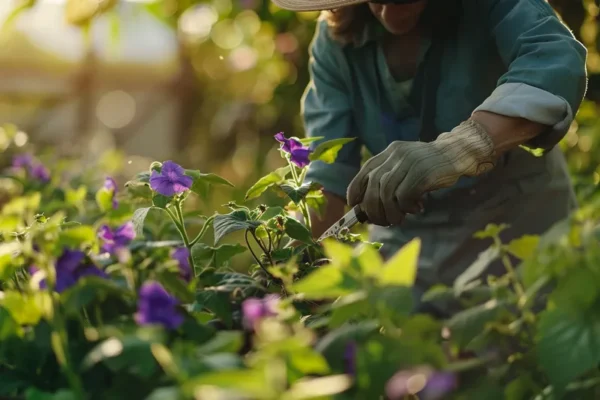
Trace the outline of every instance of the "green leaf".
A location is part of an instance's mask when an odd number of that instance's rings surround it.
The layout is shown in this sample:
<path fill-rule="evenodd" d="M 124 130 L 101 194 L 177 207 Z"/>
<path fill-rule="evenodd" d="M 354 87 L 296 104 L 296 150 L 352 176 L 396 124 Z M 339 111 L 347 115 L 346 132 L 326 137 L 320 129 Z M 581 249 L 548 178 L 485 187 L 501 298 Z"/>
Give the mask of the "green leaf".
<path fill-rule="evenodd" d="M 596 301 L 600 288 L 600 282 L 597 276 L 591 271 L 583 266 L 572 270 L 557 282 L 557 287 L 551 294 L 550 299 L 553 303 L 565 308 L 572 307 L 575 311 L 589 308 Z"/>
<path fill-rule="evenodd" d="M 367 320 L 354 324 L 347 324 L 340 327 L 329 332 L 319 340 L 315 346 L 316 350 L 325 356 L 329 363 L 333 371 L 343 371 L 345 366 L 344 362 L 346 349 L 347 344 L 351 342 L 359 343 L 363 343 L 371 336 L 377 334 L 377 330 L 379 326 L 376 321 Z"/>
<path fill-rule="evenodd" d="M 243 332 L 239 331 L 220 331 L 216 333 L 215 337 L 196 349 L 200 355 L 207 355 L 215 353 L 236 353 L 244 346 L 244 339 Z"/>
<path fill-rule="evenodd" d="M 248 249 L 240 244 L 223 244 L 217 247 L 213 247 L 203 243 L 197 243 L 192 248 L 191 252 L 194 263 L 198 266 L 202 265 L 207 267 L 211 266 L 216 268 L 220 268 L 226 265 L 232 257 L 243 253 Z"/>
<path fill-rule="evenodd" d="M 190 379 L 183 384 L 183 391 L 191 397 L 197 396 L 201 398 L 204 397 L 201 393 L 202 388 L 215 388 L 228 389 L 246 397 L 253 399 L 262 399 L 275 398 L 275 388 L 269 384 L 265 373 L 259 370 L 233 370 L 229 371 L 208 372 L 194 378 Z"/>
<path fill-rule="evenodd" d="M 307 347 L 301 347 L 290 351 L 288 355 L 288 361 L 294 371 L 299 372 L 304 376 L 314 374 L 330 374 L 330 368 L 324 356 L 311 348 Z"/>
<path fill-rule="evenodd" d="M 67 204 L 70 204 L 76 207 L 82 207 L 86 197 L 87 193 L 87 189 L 85 186 L 81 186 L 76 189 L 67 188 L 65 192 L 65 200 Z"/>
<path fill-rule="evenodd" d="M 143 231 L 144 226 L 144 222 L 146 218 L 149 211 L 156 207 L 148 207 L 142 208 L 135 210 L 132 217 L 132 222 L 133 222 L 136 234 L 136 237 L 141 238 L 144 236 Z"/>
<path fill-rule="evenodd" d="M 16 272 L 17 268 L 12 262 L 14 259 L 14 254 L 2 254 L 0 257 L 0 282 L 3 281 L 10 280 L 13 275 Z M 0 247 L 7 247 L 3 244 L 0 244 Z"/>
<path fill-rule="evenodd" d="M 63 303 L 65 314 L 78 316 L 83 308 L 87 306 L 93 301 L 98 300 L 102 301 L 109 296 L 113 296 L 120 299 L 133 298 L 132 294 L 113 282 L 99 277 L 89 276 L 81 279 L 74 285 L 61 294 L 61 302 Z"/>
<path fill-rule="evenodd" d="M 316 137 L 298 138 L 294 138 L 296 139 L 304 145 L 309 145 L 310 143 L 326 138 L 323 136 L 319 136 L 321 137 Z"/>
<path fill-rule="evenodd" d="M 285 232 L 290 238 L 295 239 L 299 241 L 304 243 L 311 244 L 314 242 L 311 234 L 307 227 L 306 227 L 295 219 L 291 217 L 287 217 L 284 224 L 284 228 Z"/>
<path fill-rule="evenodd" d="M 231 292 L 235 290 L 253 288 L 262 288 L 262 286 L 254 279 L 250 276 L 246 274 L 234 272 L 227 272 L 225 273 L 215 273 L 211 278 L 217 280 L 211 286 L 212 290 Z"/>
<path fill-rule="evenodd" d="M 277 186 L 296 204 L 299 204 L 306 197 L 308 193 L 314 190 L 321 188 L 321 185 L 315 182 L 304 182 L 302 186 L 298 188 L 293 185 L 286 183 L 281 184 Z"/>
<path fill-rule="evenodd" d="M 192 303 L 195 298 L 194 293 L 189 289 L 187 285 L 179 276 L 179 275 L 167 270 L 162 270 L 158 275 L 160 281 L 168 292 L 175 296 L 185 303 Z"/>
<path fill-rule="evenodd" d="M 278 216 L 283 215 L 285 214 L 285 210 L 281 207 L 277 206 L 273 207 L 270 207 L 261 215 L 259 219 L 262 221 L 266 221 Z"/>
<path fill-rule="evenodd" d="M 82 370 L 87 370 L 99 363 L 104 363 L 114 372 L 124 371 L 126 368 L 137 372 L 137 375 L 144 376 L 150 376 L 158 367 L 151 350 L 151 343 L 161 343 L 160 337 L 142 337 L 134 335 L 129 335 L 119 338 L 114 336 L 103 341 L 94 347 L 84 358 L 81 365 Z"/>
<path fill-rule="evenodd" d="M 497 247 L 493 246 L 480 253 L 475 261 L 456 278 L 453 286 L 457 295 L 459 295 L 466 289 L 468 284 L 480 276 L 488 267 L 491 263 L 498 259 L 500 252 Z"/>
<path fill-rule="evenodd" d="M 515 239 L 510 242 L 507 246 L 507 251 L 516 257 L 523 260 L 529 258 L 533 255 L 537 248 L 540 241 L 540 237 L 536 235 L 525 235 L 520 238 Z"/>
<path fill-rule="evenodd" d="M 232 317 L 233 313 L 233 309 L 230 297 L 230 293 L 226 292 L 219 292 L 212 290 L 204 290 L 196 293 L 196 300 L 194 304 L 194 311 L 201 311 L 206 309 L 213 313 L 218 318 L 222 320 L 227 326 L 231 327 L 233 321 Z"/>
<path fill-rule="evenodd" d="M 195 193 L 206 199 L 210 191 L 210 187 L 215 185 L 219 186 L 223 186 L 234 187 L 234 185 L 230 182 L 224 178 L 212 173 L 200 173 L 200 171 L 194 170 L 186 170 L 186 175 L 187 175 L 193 178 L 193 182 L 191 190 Z"/>
<path fill-rule="evenodd" d="M 405 245 L 385 264 L 382 272 L 379 277 L 379 285 L 396 286 L 407 286 L 412 287 L 416 278 L 417 269 L 421 245 L 421 242 L 419 238 L 415 238 Z"/>
<path fill-rule="evenodd" d="M 33 295 L 11 291 L 6 291 L 0 299 L 0 305 L 8 311 L 16 323 L 20 325 L 36 325 L 42 317 L 43 313 L 39 303 L 34 295 Z"/>
<path fill-rule="evenodd" d="M 344 273 L 341 269 L 336 266 L 329 265 L 315 270 L 299 281 L 293 284 L 291 289 L 295 292 L 300 294 L 307 299 L 329 299 L 351 294 L 361 289 L 361 284 L 350 276 Z"/>
<path fill-rule="evenodd" d="M 559 389 L 564 387 L 573 380 L 588 371 L 595 370 L 600 362 L 600 316 L 597 312 L 597 308 L 593 308 L 587 312 L 581 310 L 577 312 L 569 308 L 557 308 L 541 313 L 538 325 L 538 334 L 537 355 L 539 364 L 546 373 L 551 383 Z"/>
<path fill-rule="evenodd" d="M 19 336 L 21 332 L 21 328 L 20 327 L 15 320 L 11 315 L 8 310 L 4 308 L 0 308 L 0 342 L 5 340 L 12 336 Z M 1 384 L 0 389 L 1 391 Z"/>
<path fill-rule="evenodd" d="M 95 231 L 92 226 L 84 225 L 81 225 L 73 227 L 61 231 L 59 235 L 58 242 L 59 247 L 67 247 L 75 249 L 83 246 L 96 244 L 97 240 L 97 236 Z"/>
<path fill-rule="evenodd" d="M 258 180 L 247 192 L 245 196 L 245 201 L 250 200 L 258 197 L 267 189 L 275 184 L 282 183 L 287 175 L 290 171 L 290 165 L 283 167 L 279 168 Z"/>
<path fill-rule="evenodd" d="M 25 400 L 77 400 L 77 396 L 71 391 L 65 389 L 61 389 L 55 392 L 56 393 L 43 392 L 35 388 L 28 388 L 26 392 Z"/>
<path fill-rule="evenodd" d="M 149 184 L 141 182 L 135 181 L 130 181 L 125 184 L 125 186 L 131 198 L 136 199 L 149 200 L 152 198 L 153 194 Z"/>
<path fill-rule="evenodd" d="M 154 206 L 162 209 L 166 209 L 168 204 L 172 201 L 172 197 L 168 197 L 160 194 L 157 194 L 153 196 L 152 201 Z"/>
<path fill-rule="evenodd" d="M 494 299 L 482 304 L 459 312 L 452 317 L 448 323 L 452 336 L 452 340 L 458 344 L 461 348 L 465 348 L 475 337 L 482 333 L 487 323 L 496 319 L 502 309 L 501 303 Z"/>
<path fill-rule="evenodd" d="M 250 229 L 256 229 L 262 222 L 250 220 L 248 213 L 244 210 L 235 210 L 228 214 L 222 214 L 216 215 L 213 223 L 214 231 L 214 243 L 216 244 L 225 236 L 236 231 Z"/>
<path fill-rule="evenodd" d="M 334 163 L 336 159 L 339 152 L 346 143 L 352 142 L 356 138 L 340 138 L 323 142 L 318 145 L 310 155 L 309 158 L 312 161 L 322 161 L 328 164 Z"/>
<path fill-rule="evenodd" d="M 95 198 L 97 204 L 101 211 L 106 212 L 113 209 L 113 204 L 112 199 L 113 201 L 114 190 L 110 190 L 103 188 L 96 192 Z"/>
<path fill-rule="evenodd" d="M 501 232 L 509 228 L 509 225 L 505 224 L 498 225 L 489 223 L 491 224 L 486 225 L 485 229 L 477 232 L 472 237 L 479 239 L 494 238 L 498 237 Z"/>
<path fill-rule="evenodd" d="M 344 374 L 345 375 L 335 375 L 306 379 L 294 383 L 291 387 L 281 398 L 283 400 L 306 400 L 310 399 L 314 400 L 331 398 L 329 396 L 344 392 L 352 386 L 352 380 L 349 376 Z"/>
<path fill-rule="evenodd" d="M 161 387 L 152 391 L 144 400 L 177 400 L 183 397 L 179 388 L 175 387 Z"/>
<path fill-rule="evenodd" d="M 382 314 L 384 314 L 393 319 L 397 317 L 401 317 L 408 316 L 413 309 L 413 299 L 412 288 L 405 286 L 386 286 L 386 287 L 374 289 L 369 295 L 369 301 L 373 309 L 377 310 Z"/>

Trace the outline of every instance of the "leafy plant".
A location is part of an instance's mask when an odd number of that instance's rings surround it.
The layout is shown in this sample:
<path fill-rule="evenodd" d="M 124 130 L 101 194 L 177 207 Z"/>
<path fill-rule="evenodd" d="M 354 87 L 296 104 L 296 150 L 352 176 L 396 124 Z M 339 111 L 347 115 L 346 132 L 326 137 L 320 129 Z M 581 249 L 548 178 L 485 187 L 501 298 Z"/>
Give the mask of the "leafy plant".
<path fill-rule="evenodd" d="M 385 261 L 379 253 L 379 243 L 370 243 L 349 232 L 319 243 L 311 235 L 310 209 L 317 211 L 323 195 L 319 186 L 304 179 L 311 161 L 331 162 L 347 140 L 324 142 L 310 148 L 307 140 L 277 135 L 286 165 L 268 174 L 247 190 L 246 201 L 255 201 L 269 189 L 286 200 L 286 206 L 227 203 L 224 211 L 205 216 L 188 209 L 190 195 L 202 201 L 212 190 L 225 190 L 233 184 L 215 174 L 185 169 L 172 161 L 155 162 L 120 188 L 112 178 L 100 178 L 101 186 L 61 181 L 49 165 L 44 176 L 31 174 L 31 166 L 43 165 L 32 156 L 17 158 L 4 177 L 18 183 L 16 194 L 2 206 L 0 222 L 0 395 L 10 399 L 93 399 L 98 398 L 181 399 L 207 398 L 272 400 L 321 399 L 403 399 L 415 395 L 423 399 L 505 398 L 513 400 L 554 398 L 594 399 L 598 396 L 600 350 L 598 346 L 599 265 L 600 207 L 593 202 L 540 237 L 528 235 L 504 244 L 499 235 L 507 226 L 491 225 L 476 235 L 493 243 L 450 287 L 434 286 L 419 300 L 434 305 L 457 305 L 447 321 L 414 311 L 420 240 L 414 239 Z M 231 260 L 249 251 L 254 261 L 243 270 L 233 270 Z M 490 275 L 488 266 L 499 260 L 506 270 L 502 276 Z"/>

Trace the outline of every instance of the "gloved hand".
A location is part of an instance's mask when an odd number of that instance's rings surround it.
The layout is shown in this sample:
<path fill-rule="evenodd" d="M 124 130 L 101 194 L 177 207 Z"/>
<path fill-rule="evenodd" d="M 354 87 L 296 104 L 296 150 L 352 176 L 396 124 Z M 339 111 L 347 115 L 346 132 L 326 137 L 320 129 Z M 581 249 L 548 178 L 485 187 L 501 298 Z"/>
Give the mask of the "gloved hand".
<path fill-rule="evenodd" d="M 475 176 L 485 173 L 494 167 L 496 162 L 496 154 L 492 140 L 482 125 L 471 119 L 462 123 L 451 131 L 440 134 L 434 142 L 394 141 L 381 153 L 373 157 L 364 164 L 360 171 L 350 184 L 347 191 L 347 201 L 350 206 L 361 204 L 371 223 L 382 226 L 399 225 L 407 213 L 419 212 L 419 203 L 426 192 L 452 186 L 462 176 Z"/>

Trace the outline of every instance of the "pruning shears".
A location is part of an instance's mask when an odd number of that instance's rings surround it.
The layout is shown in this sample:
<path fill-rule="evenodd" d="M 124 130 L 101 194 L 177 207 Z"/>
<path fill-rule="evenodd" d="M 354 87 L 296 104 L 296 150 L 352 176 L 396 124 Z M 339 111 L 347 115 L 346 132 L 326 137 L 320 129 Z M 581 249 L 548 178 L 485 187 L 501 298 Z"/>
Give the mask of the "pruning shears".
<path fill-rule="evenodd" d="M 368 221 L 367 214 L 361 209 L 360 205 L 356 205 L 347 213 L 324 232 L 317 241 L 318 243 L 328 237 L 337 236 L 344 228 L 350 229 L 358 223 L 364 223 Z"/>

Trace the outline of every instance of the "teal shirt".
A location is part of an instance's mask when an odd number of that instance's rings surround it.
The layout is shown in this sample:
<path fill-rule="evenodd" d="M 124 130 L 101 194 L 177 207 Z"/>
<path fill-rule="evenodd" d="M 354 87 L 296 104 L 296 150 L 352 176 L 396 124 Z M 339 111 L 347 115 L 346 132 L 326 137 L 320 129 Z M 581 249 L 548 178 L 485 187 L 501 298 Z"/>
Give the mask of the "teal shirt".
<path fill-rule="evenodd" d="M 587 54 L 586 49 L 559 20 L 551 7 L 543 0 L 463 0 L 463 14 L 455 40 L 450 41 L 444 51 L 440 84 L 437 94 L 436 126 L 443 131 L 450 131 L 478 110 L 484 110 L 507 116 L 525 118 L 551 127 L 530 144 L 549 151 L 560 141 L 569 128 L 585 94 L 587 81 L 585 62 Z M 360 169 L 361 147 L 365 146 L 372 154 L 380 153 L 394 140 L 419 140 L 420 120 L 406 100 L 408 82 L 403 85 L 392 79 L 378 41 L 379 24 L 367 27 L 359 44 L 344 45 L 331 39 L 325 20 L 320 20 L 310 48 L 309 68 L 311 80 L 301 101 L 306 136 L 328 139 L 351 137 L 357 138 L 342 149 L 335 164 L 313 162 L 309 168 L 306 179 L 322 184 L 327 191 L 345 197 L 347 186 Z M 452 188 L 469 186 L 479 179 L 464 177 Z M 421 44 L 419 66 L 430 45 L 426 37 Z"/>

